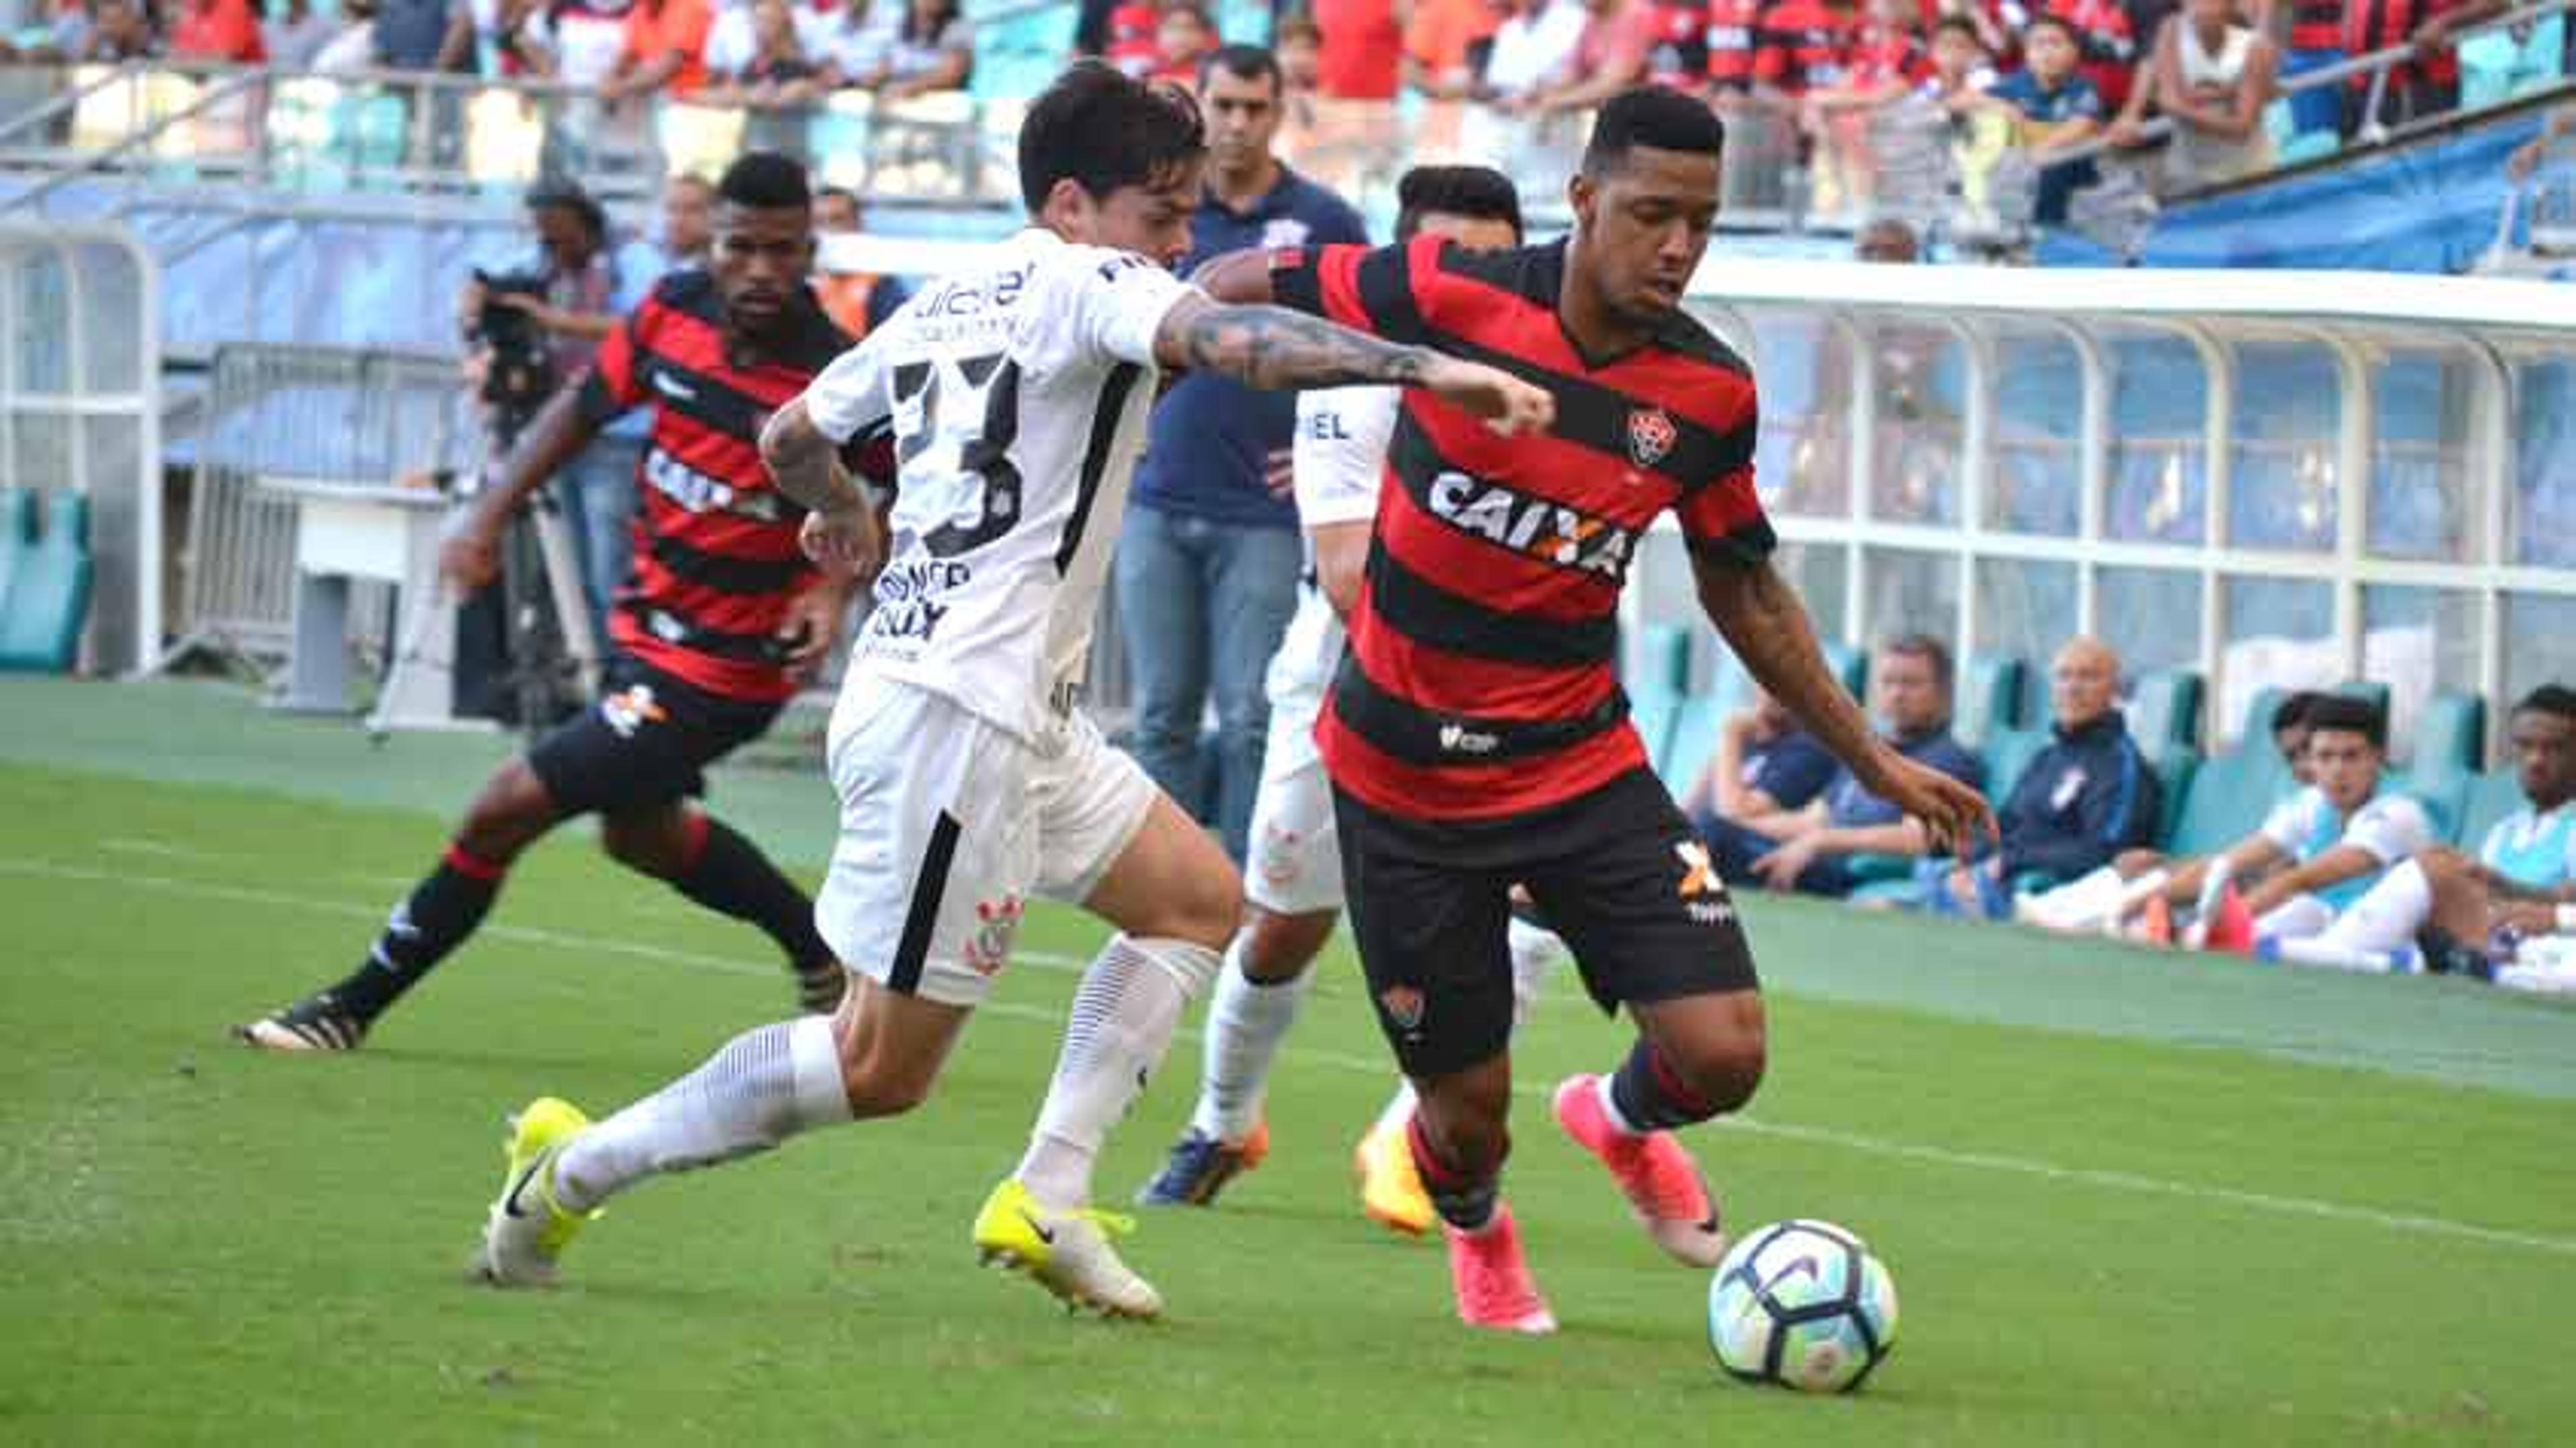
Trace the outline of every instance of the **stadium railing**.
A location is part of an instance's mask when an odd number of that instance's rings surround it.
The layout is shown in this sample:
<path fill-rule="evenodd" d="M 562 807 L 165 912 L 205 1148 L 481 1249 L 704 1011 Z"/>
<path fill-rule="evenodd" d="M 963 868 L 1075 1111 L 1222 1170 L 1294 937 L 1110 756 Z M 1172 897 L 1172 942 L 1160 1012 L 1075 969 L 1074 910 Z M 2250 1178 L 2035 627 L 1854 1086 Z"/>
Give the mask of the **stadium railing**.
<path fill-rule="evenodd" d="M 115 175 L 146 185 L 203 180 L 332 194 L 361 191 L 468 197 L 512 194 L 548 169 L 579 175 L 610 199 L 648 195 L 668 173 L 710 169 L 750 142 L 806 155 L 827 179 L 886 205 L 1013 211 L 1012 141 L 1026 101 L 995 86 L 1033 86 L 1054 67 L 1070 7 L 1009 7 L 975 89 L 887 104 L 852 90 L 811 108 L 749 111 L 662 100 L 606 106 L 595 95 L 549 83 L 385 70 L 331 77 L 183 62 L 57 68 L 1 67 L 0 102 L 21 107 L 0 121 L 0 169 L 28 180 L 0 209 L 42 209 L 75 178 Z M 2037 169 L 1996 116 L 1954 125 L 1938 107 L 1908 101 L 1876 113 L 1850 159 L 1861 172 L 1817 186 L 1790 121 L 1767 108 L 1731 107 L 1725 224 L 1736 231 L 1841 232 L 1866 217 L 1839 197 L 1873 197 L 1868 215 L 1893 214 L 1968 245 L 2009 251 L 2028 236 Z M 1482 159 L 1510 170 L 1542 225 L 1563 222 L 1563 184 L 1578 158 L 1585 117 L 1508 117 L 1483 106 L 1409 96 L 1393 103 L 1308 101 L 1294 108 L 1281 148 L 1299 168 L 1383 216 L 1402 170 L 1419 162 Z M 2479 44 L 2541 21 L 2576 25 L 2576 0 L 2540 0 L 2460 33 L 2471 76 L 2461 108 L 2391 129 L 2372 121 L 2349 138 L 2294 135 L 2281 160 L 2292 166 L 2401 141 L 2419 132 L 2576 86 L 2576 78 L 2528 68 L 2483 77 Z M 2414 55 L 2398 46 L 2287 80 L 2283 94 L 2363 84 L 2374 116 L 2391 73 Z M 2103 158 L 2110 148 L 2098 142 L 2051 155 L 2049 167 Z M 49 76 L 55 93 L 30 104 L 31 81 Z"/>

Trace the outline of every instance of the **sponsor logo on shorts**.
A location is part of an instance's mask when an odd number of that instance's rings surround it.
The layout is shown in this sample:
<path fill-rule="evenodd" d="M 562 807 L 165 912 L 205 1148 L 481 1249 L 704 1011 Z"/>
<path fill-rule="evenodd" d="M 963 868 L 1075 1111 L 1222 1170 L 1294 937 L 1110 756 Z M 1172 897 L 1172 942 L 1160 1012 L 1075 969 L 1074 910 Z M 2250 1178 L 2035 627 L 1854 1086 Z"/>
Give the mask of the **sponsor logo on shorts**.
<path fill-rule="evenodd" d="M 1640 467 L 1650 467 L 1668 455 L 1678 439 L 1678 428 L 1669 414 L 1659 407 L 1631 410 L 1627 421 L 1628 449 L 1632 460 Z"/>
<path fill-rule="evenodd" d="M 965 963 L 983 977 L 989 978 L 997 974 L 1006 964 L 1024 912 L 1024 902 L 1017 895 L 1005 895 L 999 900 L 977 903 L 978 927 L 965 943 L 962 953 Z"/>
<path fill-rule="evenodd" d="M 648 684 L 636 684 L 623 691 L 603 697 L 599 706 L 604 721 L 622 738 L 632 738 L 644 724 L 665 722 L 668 717 L 667 711 L 656 700 L 653 688 Z"/>
<path fill-rule="evenodd" d="M 1257 868 L 1264 881 L 1275 887 L 1284 888 L 1293 884 L 1303 872 L 1298 850 L 1305 837 L 1300 832 L 1271 823 L 1265 827 L 1258 852 Z"/>
<path fill-rule="evenodd" d="M 1409 985 L 1395 985 L 1380 991 L 1377 996 L 1378 1002 L 1390 1021 L 1403 1031 L 1409 1033 L 1418 1031 L 1426 1012 L 1426 999 L 1422 991 Z"/>
<path fill-rule="evenodd" d="M 1684 903 L 1685 911 L 1694 922 L 1709 925 L 1721 924 L 1734 918 L 1734 913 L 1724 885 L 1715 869 L 1706 845 L 1697 839 L 1674 842 L 1673 848 L 1682 865 L 1682 873 L 1677 892 Z"/>

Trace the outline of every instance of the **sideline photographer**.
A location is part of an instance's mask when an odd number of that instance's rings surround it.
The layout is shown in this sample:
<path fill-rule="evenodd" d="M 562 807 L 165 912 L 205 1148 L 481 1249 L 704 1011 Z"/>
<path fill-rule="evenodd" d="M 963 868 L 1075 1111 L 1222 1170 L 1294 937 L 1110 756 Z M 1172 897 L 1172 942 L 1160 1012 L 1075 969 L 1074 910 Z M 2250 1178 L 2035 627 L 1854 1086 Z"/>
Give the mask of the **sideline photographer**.
<path fill-rule="evenodd" d="M 470 349 L 466 372 L 487 405 L 492 457 L 505 456 L 539 408 L 563 381 L 581 373 L 623 316 L 641 304 L 665 269 L 658 251 L 642 241 L 611 247 L 605 211 L 577 185 L 567 181 L 541 181 L 524 199 L 538 242 L 536 250 L 501 272 L 478 269 L 460 297 L 460 321 Z M 570 528 L 594 631 L 603 637 L 609 604 L 631 565 L 631 534 L 638 502 L 637 478 L 649 419 L 640 412 L 612 423 L 560 471 L 557 491 Z"/>

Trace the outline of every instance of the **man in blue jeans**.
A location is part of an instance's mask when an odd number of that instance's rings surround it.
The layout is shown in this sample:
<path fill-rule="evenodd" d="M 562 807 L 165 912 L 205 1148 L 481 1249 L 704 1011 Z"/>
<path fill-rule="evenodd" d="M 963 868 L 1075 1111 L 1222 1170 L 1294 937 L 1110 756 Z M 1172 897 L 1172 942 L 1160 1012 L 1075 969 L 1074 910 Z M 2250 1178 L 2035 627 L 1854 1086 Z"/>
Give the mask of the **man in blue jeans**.
<path fill-rule="evenodd" d="M 1302 549 L 1287 463 L 1295 414 L 1294 394 L 1258 392 L 1203 371 L 1185 376 L 1154 410 L 1148 452 L 1135 479 L 1115 567 L 1117 611 L 1137 698 L 1132 754 L 1161 788 L 1184 803 L 1195 799 L 1201 722 L 1212 689 L 1217 712 L 1220 778 L 1217 819 L 1227 852 L 1241 861 L 1266 740 L 1265 672 L 1294 610 Z M 1282 74 L 1271 51 L 1231 45 L 1208 57 L 1199 91 L 1209 139 L 1206 188 L 1183 273 L 1208 259 L 1242 249 L 1367 242 L 1364 224 L 1350 205 L 1294 173 L 1272 153 L 1272 141 L 1282 117 Z"/>

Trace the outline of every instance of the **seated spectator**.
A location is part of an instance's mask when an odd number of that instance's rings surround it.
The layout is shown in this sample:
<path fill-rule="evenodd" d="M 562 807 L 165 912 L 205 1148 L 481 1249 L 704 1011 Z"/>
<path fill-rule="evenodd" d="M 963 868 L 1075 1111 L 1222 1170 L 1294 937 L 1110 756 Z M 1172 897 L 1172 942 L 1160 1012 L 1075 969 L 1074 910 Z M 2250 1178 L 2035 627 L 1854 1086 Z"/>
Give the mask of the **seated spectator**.
<path fill-rule="evenodd" d="M 625 46 L 626 26 L 634 0 L 551 0 L 533 7 L 525 23 L 502 30 L 497 39 L 507 69 L 585 89 L 597 89 L 614 73 Z"/>
<path fill-rule="evenodd" d="M 1753 703 L 1723 720 L 1714 753 L 1678 801 L 1685 815 L 1704 836 L 1719 819 L 1749 820 L 1803 809 L 1823 792 L 1835 773 L 1836 761 L 1775 696 L 1757 686 Z"/>
<path fill-rule="evenodd" d="M 897 279 L 870 272 L 833 269 L 831 238 L 864 235 L 862 210 L 857 195 L 844 187 L 828 187 L 816 192 L 814 204 L 815 228 L 821 243 L 817 250 L 817 271 L 812 283 L 819 303 L 854 345 L 863 339 L 908 300 L 908 291 Z"/>
<path fill-rule="evenodd" d="M 1115 4 L 1107 11 L 1101 57 L 1130 77 L 1141 78 L 1151 73 L 1161 62 L 1160 35 L 1161 6 L 1151 0 L 1130 0 Z M 910 0 L 890 0 L 908 8 Z"/>
<path fill-rule="evenodd" d="M 706 266 L 711 257 L 716 187 L 706 177 L 693 172 L 672 177 L 665 186 L 662 202 L 661 236 L 658 244 L 664 270 Z"/>
<path fill-rule="evenodd" d="M 267 54 L 257 12 L 250 0 L 178 0 L 167 37 L 166 54 L 175 59 L 258 65 L 267 63 Z"/>
<path fill-rule="evenodd" d="M 701 96 L 705 104 L 771 110 L 805 107 L 821 97 L 827 88 L 823 67 L 806 54 L 789 0 L 754 0 L 749 9 L 752 37 L 751 53 L 725 68 L 710 65 L 710 84 Z M 746 141 L 749 149 L 782 149 L 779 145 Z"/>
<path fill-rule="evenodd" d="M 1557 75 L 1518 102 L 1520 108 L 1539 115 L 1588 110 L 1644 79 L 1656 18 L 1649 0 L 1585 0 L 1587 19 L 1570 58 Z"/>
<path fill-rule="evenodd" d="M 963 89 L 970 78 L 974 56 L 974 29 L 961 12 L 959 0 L 911 0 L 882 69 L 870 86 L 885 100 L 900 100 L 924 94 Z"/>
<path fill-rule="evenodd" d="M 2447 849 L 2424 850 L 2389 871 L 2314 940 L 2284 945 L 2283 956 L 2294 961 L 2365 970 L 2403 969 L 2419 959 L 2424 970 L 2486 977 L 2514 963 L 2521 938 L 2576 930 L 2576 835 L 2576 690 L 2547 684 L 2516 704 L 2509 726 L 2509 746 L 2526 804 L 2491 828 L 2474 859 Z"/>
<path fill-rule="evenodd" d="M 262 41 L 271 63 L 282 72 L 299 73 L 309 71 L 325 46 L 346 27 L 344 20 L 315 12 L 310 0 L 285 0 L 265 6 Z"/>
<path fill-rule="evenodd" d="M 2034 219 L 2043 224 L 2064 224 L 2072 192 L 2095 183 L 2099 176 L 2090 160 L 2055 167 L 2046 164 L 2057 154 L 2096 138 L 2102 131 L 2106 105 L 2091 81 L 2079 68 L 2078 35 L 2072 23 L 2056 15 L 2041 15 L 2033 20 L 2023 34 L 2025 68 L 2002 79 L 1989 94 L 2009 109 L 2017 121 L 2020 143 L 2040 170 Z"/>
<path fill-rule="evenodd" d="M 2027 875 L 2040 875 L 2053 883 L 2076 879 L 2110 863 L 2120 852 L 2150 844 L 2161 820 L 2161 784 L 2128 732 L 2115 701 L 2120 669 L 2117 655 L 2098 639 L 2078 636 L 2059 650 L 2051 670 L 2052 738 L 2027 767 L 1999 811 L 2000 846 L 1972 864 L 1955 865 L 1936 875 L 1923 903 L 1938 911 L 1999 919 L 2010 915 L 2015 884 Z"/>
<path fill-rule="evenodd" d="M 611 102 L 660 93 L 681 100 L 693 100 L 708 81 L 703 54 L 714 17 L 708 0 L 636 0 L 626 22 L 623 48 L 611 76 L 600 85 L 600 94 Z"/>
<path fill-rule="evenodd" d="M 904 0 L 850 0 L 824 13 L 825 22 L 809 40 L 807 52 L 825 66 L 831 89 L 857 85 L 861 79 L 879 74 L 893 46 L 907 9 Z"/>
<path fill-rule="evenodd" d="M 1754 94 L 1761 103 L 1790 117 L 1799 116 L 1810 93 L 1841 86 L 1852 23 L 1850 13 L 1832 0 L 1779 0 L 1762 10 L 1755 39 Z"/>
<path fill-rule="evenodd" d="M 1534 97 L 1571 63 L 1590 18 L 1581 0 L 1507 0 L 1510 10 L 1500 22 L 1485 53 L 1471 95 L 1510 113 L 1525 109 Z"/>
<path fill-rule="evenodd" d="M 1931 77 L 1930 56 L 1915 20 L 1920 10 L 1915 0 L 1869 0 L 1868 18 L 1847 33 L 1836 82 L 1810 88 L 1801 109 L 1801 127 L 1817 141 L 1818 170 L 1819 211 L 1842 209 L 1865 213 L 1877 191 L 1877 162 L 1868 130 L 1873 113 L 1907 96 Z"/>
<path fill-rule="evenodd" d="M 1744 106 L 1754 94 L 1759 61 L 1763 5 L 1760 0 L 1708 0 L 1705 12 L 1707 24 L 1702 47 L 1706 75 L 1702 86 L 1721 111 Z"/>
<path fill-rule="evenodd" d="M 143 0 L 92 0 L 85 24 L 72 32 L 79 46 L 68 52 L 75 60 L 111 63 L 152 58 L 163 53 L 163 42 L 155 27 L 153 15 Z"/>
<path fill-rule="evenodd" d="M 1991 103 L 1990 92 L 1996 81 L 1994 54 L 1975 25 L 1959 15 L 1945 15 L 1932 29 L 1929 45 L 1929 67 L 1916 89 L 1939 104 L 1955 123 L 1985 112 L 1999 110 Z"/>
<path fill-rule="evenodd" d="M 1399 89 L 1404 48 L 1403 22 L 1395 0 L 1314 0 L 1310 12 L 1320 31 L 1318 82 L 1320 96 L 1332 100 L 1388 101 L 1395 98 Z"/>
<path fill-rule="evenodd" d="M 760 49 L 756 0 L 714 0 L 712 19 L 702 54 L 711 84 L 739 74 L 755 65 Z M 787 10 L 800 54 L 818 69 L 832 59 L 833 37 L 846 20 L 849 12 L 840 6 L 819 6 L 812 0 L 789 0 Z"/>
<path fill-rule="evenodd" d="M 2150 104 L 2173 121 L 2174 131 L 2164 158 L 2162 191 L 2183 191 L 2218 185 L 2270 168 L 2274 152 L 2261 115 L 2275 92 L 2276 50 L 2269 39 L 2233 21 L 2232 0 L 2189 0 L 2183 13 L 2166 21 L 2141 81 L 2108 134 L 2115 145 L 2134 147 L 2144 144 L 2143 126 Z"/>
<path fill-rule="evenodd" d="M 1283 96 L 1292 108 L 1302 101 L 1309 104 L 1318 93 L 1321 32 L 1311 18 L 1301 12 L 1284 18 L 1278 27 L 1274 51 L 1282 70 Z"/>
<path fill-rule="evenodd" d="M 2310 729 L 2310 716 L 2316 705 L 2330 696 L 2321 692 L 2302 690 L 2291 693 L 2276 704 L 2269 725 L 2269 733 L 2275 749 L 2295 781 L 2302 786 L 2314 783 L 2305 751 Z"/>
<path fill-rule="evenodd" d="M 1703 93 L 1710 84 L 1708 56 L 1713 21 L 1711 0 L 1645 0 L 1651 17 L 1650 42 L 1644 76 L 1646 82 L 1696 94 Z"/>
<path fill-rule="evenodd" d="M 1468 96 L 1475 81 L 1474 55 L 1494 36 L 1504 18 L 1489 0 L 1415 0 L 1403 34 L 1403 84 L 1439 100 Z M 1280 45 L 1284 65 L 1287 30 L 1283 24 Z"/>
<path fill-rule="evenodd" d="M 1929 853 L 1930 842 L 1921 825 L 1867 791 L 1845 766 L 1836 771 L 1823 797 L 1803 809 L 1741 819 L 1715 819 L 1702 835 L 1723 878 L 1738 883 L 1758 881 L 1772 889 L 1839 897 L 1850 893 L 1860 883 L 1849 866 L 1849 856 L 1872 854 L 1920 858 Z M 1953 664 L 1947 648 L 1929 636 L 1912 635 L 1883 644 L 1872 663 L 1872 694 L 1891 745 L 1908 757 L 1972 785 L 1982 784 L 1983 764 L 1949 734 Z"/>
<path fill-rule="evenodd" d="M 2413 798 L 2385 790 L 2386 722 L 2380 711 L 2366 701 L 2325 694 L 2308 706 L 2303 757 L 2312 781 L 2272 810 L 2256 831 L 2214 856 L 2176 864 L 2143 850 L 2123 854 L 2113 865 L 2035 901 L 2033 914 L 2040 923 L 2059 923 L 2107 893 L 2113 899 L 2112 918 L 2119 921 L 2159 895 L 2169 906 L 2215 907 L 2242 882 L 2254 881 L 2242 901 L 2257 943 L 2317 935 L 2337 911 L 2363 896 L 2386 869 L 2428 847 L 2434 836 L 2428 815 Z"/>
<path fill-rule="evenodd" d="M 2137 31 L 2133 27 L 2129 9 L 2116 0 L 2046 0 L 2045 13 L 2066 22 L 2078 46 L 2080 71 L 2100 96 L 2106 116 L 2117 113 L 2130 94 L 2138 59 Z"/>
<path fill-rule="evenodd" d="M 1151 73 L 1153 78 L 1195 89 L 1204 60 L 1222 44 L 1212 15 L 1194 0 L 1176 0 L 1163 10 L 1157 31 L 1159 62 Z"/>

